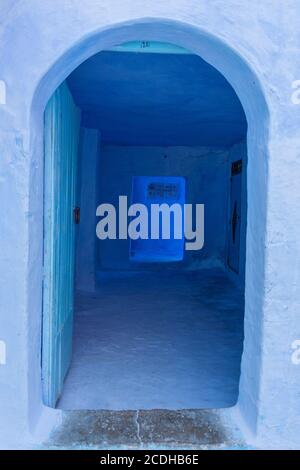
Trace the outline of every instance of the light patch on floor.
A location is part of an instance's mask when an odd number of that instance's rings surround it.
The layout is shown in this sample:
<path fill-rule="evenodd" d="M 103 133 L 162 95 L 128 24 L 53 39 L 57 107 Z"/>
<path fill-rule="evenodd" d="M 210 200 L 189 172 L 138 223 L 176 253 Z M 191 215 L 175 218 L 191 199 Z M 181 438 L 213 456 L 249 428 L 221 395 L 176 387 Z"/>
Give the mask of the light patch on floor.
<path fill-rule="evenodd" d="M 119 274 L 104 277 L 95 294 L 77 294 L 74 328 L 74 350 L 72 362 L 58 406 L 63 409 L 94 409 L 113 410 L 222 408 L 234 405 L 237 399 L 243 338 L 243 293 L 222 271 L 206 270 L 198 272 Z"/>

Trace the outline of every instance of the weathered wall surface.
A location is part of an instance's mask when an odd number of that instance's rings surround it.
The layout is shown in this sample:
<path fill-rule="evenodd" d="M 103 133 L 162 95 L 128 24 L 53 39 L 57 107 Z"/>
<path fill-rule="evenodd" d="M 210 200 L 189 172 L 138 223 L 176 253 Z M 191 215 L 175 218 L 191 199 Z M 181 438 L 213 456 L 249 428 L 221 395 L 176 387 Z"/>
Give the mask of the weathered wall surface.
<path fill-rule="evenodd" d="M 53 91 L 80 62 L 100 50 L 128 40 L 144 39 L 174 42 L 197 53 L 223 73 L 238 94 L 246 112 L 249 127 L 248 140 L 248 204 L 245 339 L 239 400 L 236 411 L 261 444 L 299 446 L 300 425 L 299 412 L 299 393 L 300 367 L 291 362 L 291 344 L 300 334 L 299 314 L 300 300 L 299 278 L 300 266 L 300 192 L 299 188 L 300 170 L 299 97 L 291 84 L 299 79 L 300 61 L 299 47 L 300 37 L 299 0 L 202 0 L 151 1 L 129 0 L 53 0 L 49 1 L 25 0 L 5 4 L 5 14 L 1 14 L 0 37 L 0 79 L 4 82 L 6 94 L 0 102 L 0 199 L 1 203 L 0 262 L 1 273 L 0 296 L 0 339 L 6 343 L 6 365 L 0 365 L 0 390 L 1 440 L 16 445 L 28 438 L 43 414 L 47 416 L 43 428 L 57 418 L 56 412 L 44 408 L 41 401 L 40 372 L 40 336 L 42 296 L 43 210 L 43 185 L 42 112 L 47 100 Z"/>

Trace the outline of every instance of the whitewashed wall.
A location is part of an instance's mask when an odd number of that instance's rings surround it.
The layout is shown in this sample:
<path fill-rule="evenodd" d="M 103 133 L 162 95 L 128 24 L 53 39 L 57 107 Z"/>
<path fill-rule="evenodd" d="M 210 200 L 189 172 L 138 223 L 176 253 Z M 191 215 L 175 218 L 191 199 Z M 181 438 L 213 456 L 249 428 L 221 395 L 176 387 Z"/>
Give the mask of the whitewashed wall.
<path fill-rule="evenodd" d="M 300 221 L 300 98 L 292 83 L 300 79 L 300 33 L 299 0 L 175 0 L 171 2 L 164 0 L 28 0 L 1 1 L 0 8 L 0 79 L 3 83 L 0 104 L 0 194 L 1 216 L 0 247 L 0 340 L 6 343 L 6 362 L 0 365 L 0 388 L 1 442 L 16 446 L 32 437 L 33 430 L 43 428 L 46 433 L 61 415 L 57 411 L 44 409 L 41 400 L 40 371 L 40 339 L 42 292 L 42 263 L 43 235 L 42 230 L 43 188 L 42 113 L 47 100 L 57 86 L 84 59 L 104 48 L 129 40 L 156 40 L 176 43 L 197 53 L 223 73 L 237 93 L 244 107 L 248 121 L 248 217 L 247 242 L 245 340 L 239 401 L 234 416 L 260 443 L 300 446 L 300 366 L 293 365 L 291 343 L 300 337 L 300 241 L 299 237 Z"/>

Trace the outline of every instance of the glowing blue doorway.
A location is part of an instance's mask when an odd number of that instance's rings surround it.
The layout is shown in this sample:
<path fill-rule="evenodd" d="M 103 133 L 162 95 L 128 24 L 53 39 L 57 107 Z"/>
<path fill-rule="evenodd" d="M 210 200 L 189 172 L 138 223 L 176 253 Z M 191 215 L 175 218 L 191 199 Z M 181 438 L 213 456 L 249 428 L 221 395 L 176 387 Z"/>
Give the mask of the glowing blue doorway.
<path fill-rule="evenodd" d="M 143 204 L 148 208 L 148 220 L 150 221 L 148 231 L 148 239 L 139 238 L 136 240 L 131 240 L 130 247 L 130 260 L 138 262 L 163 262 L 182 261 L 184 257 L 184 242 L 183 219 L 183 208 L 185 201 L 185 178 L 181 177 L 161 176 L 133 176 L 132 193 L 132 204 L 138 203 Z M 154 221 L 150 220 L 151 206 L 155 204 L 158 205 L 166 204 L 170 207 L 174 204 L 180 205 L 182 214 L 181 227 L 181 237 L 176 236 L 174 228 L 175 218 L 174 213 L 170 210 L 170 238 L 164 238 L 162 231 L 162 214 L 160 214 L 159 233 L 158 239 L 154 239 L 150 237 L 151 231 Z"/>

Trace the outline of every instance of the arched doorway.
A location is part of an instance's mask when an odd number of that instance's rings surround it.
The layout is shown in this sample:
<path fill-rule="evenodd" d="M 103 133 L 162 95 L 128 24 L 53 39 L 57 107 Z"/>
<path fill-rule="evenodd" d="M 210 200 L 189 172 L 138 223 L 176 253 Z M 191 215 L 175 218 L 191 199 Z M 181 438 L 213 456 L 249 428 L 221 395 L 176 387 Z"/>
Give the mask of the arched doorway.
<path fill-rule="evenodd" d="M 246 417 L 255 422 L 256 410 L 256 403 L 259 391 L 259 380 L 260 358 L 259 354 L 254 354 L 256 363 L 253 365 L 253 354 L 259 342 L 258 338 L 260 334 L 260 320 L 253 332 L 253 317 L 261 308 L 264 271 L 263 246 L 265 217 L 265 203 L 267 166 L 265 161 L 267 152 L 266 148 L 267 140 L 268 120 L 267 107 L 258 81 L 255 75 L 246 63 L 226 45 L 207 34 L 180 23 L 170 21 L 162 24 L 157 20 L 141 21 L 118 26 L 97 33 L 59 59 L 55 65 L 42 80 L 33 102 L 31 127 L 35 158 L 39 159 L 42 154 L 43 143 L 42 134 L 42 116 L 45 105 L 49 97 L 54 90 L 78 64 L 97 51 L 112 47 L 117 43 L 144 38 L 148 40 L 156 40 L 174 43 L 191 50 L 202 57 L 220 71 L 229 81 L 237 93 L 243 105 L 248 121 L 248 182 L 251 178 L 252 185 L 248 185 L 248 219 L 247 242 L 246 285 L 245 325 L 245 338 L 240 387 L 239 402 L 250 416 Z M 248 371 L 251 367 L 255 378 L 249 377 Z M 255 292 L 255 296 L 248 295 Z M 260 116 L 259 123 L 256 117 Z"/>
<path fill-rule="evenodd" d="M 246 142 L 247 124 L 243 109 L 234 91 L 221 75 L 198 56 L 171 44 L 152 42 L 137 42 L 122 45 L 94 56 L 78 67 L 58 89 L 48 103 L 45 114 L 45 261 L 42 364 L 45 404 L 68 409 L 178 409 L 224 408 L 235 405 L 237 399 L 243 336 L 243 303 L 247 193 L 246 186 L 247 152 Z M 170 238 L 150 238 L 153 229 L 152 208 L 179 203 L 178 208 L 188 205 L 198 207 L 196 220 L 189 222 L 197 228 L 192 241 Z M 111 204 L 119 219 L 128 218 L 119 202 L 126 198 L 126 213 L 131 202 L 149 207 L 146 231 L 140 227 L 134 240 L 127 236 L 129 220 L 114 233 L 107 227 L 100 241 L 96 239 L 95 218 L 98 206 Z M 73 295 L 75 256 L 77 260 L 75 290 Z M 81 207 L 81 220 L 71 220 Z M 199 219 L 199 209 L 203 204 L 204 220 Z M 79 300 L 73 316 L 74 296 Z M 179 230 L 183 215 L 174 228 Z M 81 133 L 79 127 L 81 113 Z"/>

